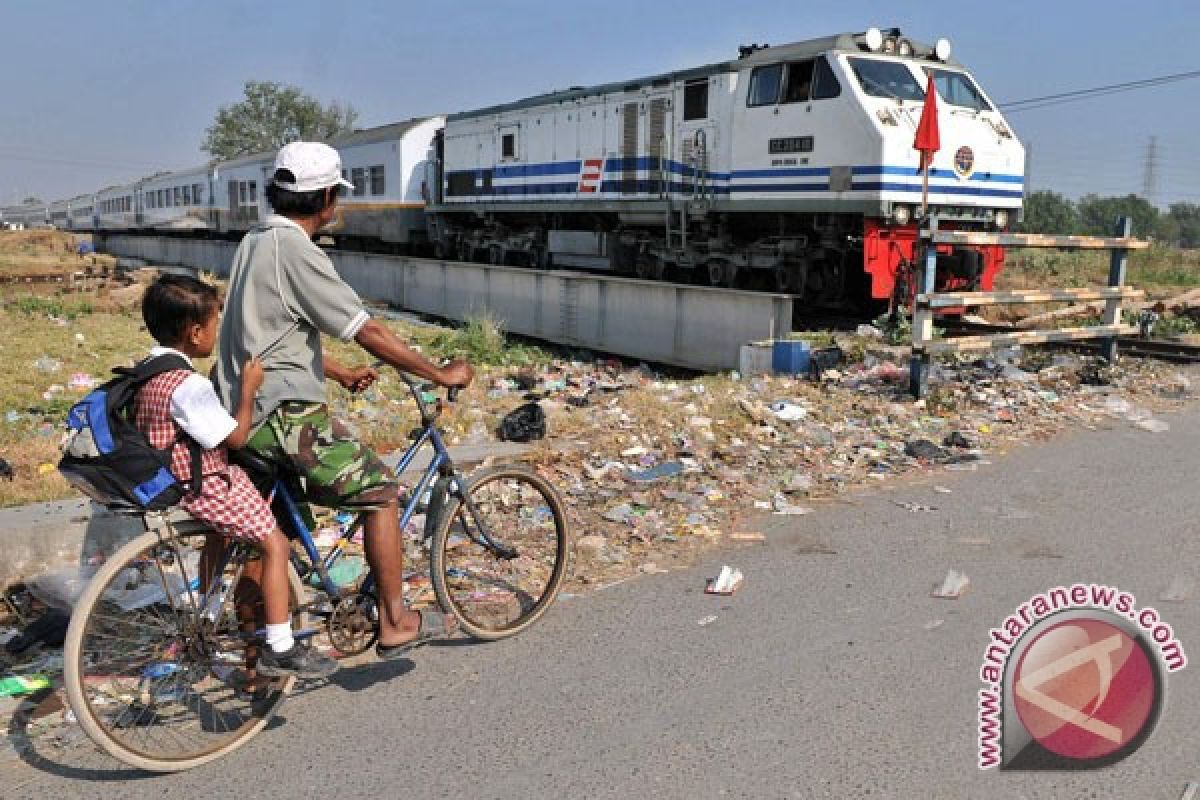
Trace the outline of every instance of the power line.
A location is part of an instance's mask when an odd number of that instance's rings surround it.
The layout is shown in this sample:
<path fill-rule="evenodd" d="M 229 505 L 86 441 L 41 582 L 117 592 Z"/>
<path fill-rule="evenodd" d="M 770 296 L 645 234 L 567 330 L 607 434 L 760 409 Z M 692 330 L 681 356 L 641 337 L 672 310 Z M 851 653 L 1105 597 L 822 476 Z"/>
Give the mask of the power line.
<path fill-rule="evenodd" d="M 1007 102 L 998 104 L 1007 113 L 1016 113 L 1081 100 L 1094 98 L 1117 93 L 1161 86 L 1171 83 L 1200 77 L 1200 70 L 1191 71 L 1120 83 L 1071 91 Z"/>

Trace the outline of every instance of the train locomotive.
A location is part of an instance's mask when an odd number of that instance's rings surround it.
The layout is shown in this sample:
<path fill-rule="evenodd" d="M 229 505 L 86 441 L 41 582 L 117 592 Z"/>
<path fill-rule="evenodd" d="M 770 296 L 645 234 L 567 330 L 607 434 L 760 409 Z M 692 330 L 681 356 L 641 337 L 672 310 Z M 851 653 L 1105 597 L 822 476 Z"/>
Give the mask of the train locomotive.
<path fill-rule="evenodd" d="M 776 46 L 745 46 L 729 61 L 601 86 L 573 88 L 443 117 L 428 117 L 362 131 L 334 141 L 353 186 L 329 232 L 338 246 L 539 268 L 573 268 L 729 287 L 757 287 L 795 294 L 804 305 L 832 307 L 874 306 L 911 297 L 923 177 L 913 142 L 930 76 L 937 90 L 942 149 L 932 158 L 928 202 L 943 228 L 979 231 L 1007 229 L 1021 211 L 1025 150 L 997 108 L 962 65 L 952 59 L 946 39 L 931 45 L 908 38 L 898 29 L 872 29 Z M 40 210 L 47 220 L 77 230 L 120 230 L 193 235 L 239 235 L 268 211 L 263 191 L 273 154 L 265 153 L 186 172 L 162 174 Z M 1005 255 L 998 245 L 939 249 L 937 281 L 940 289 L 989 289 Z M 6 220 L 37 213 L 27 208 L 0 210 Z M 91 216 L 74 213 L 76 202 Z"/>

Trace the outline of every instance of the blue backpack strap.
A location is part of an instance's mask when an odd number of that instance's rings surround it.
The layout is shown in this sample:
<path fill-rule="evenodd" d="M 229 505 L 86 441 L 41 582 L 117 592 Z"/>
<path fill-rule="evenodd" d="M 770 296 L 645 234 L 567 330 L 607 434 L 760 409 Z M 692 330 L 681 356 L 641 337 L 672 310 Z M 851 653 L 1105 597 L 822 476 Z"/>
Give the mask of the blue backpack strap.
<path fill-rule="evenodd" d="M 195 372 L 194 368 L 183 356 L 173 353 L 168 353 L 147 358 L 132 367 L 116 367 L 114 373 L 132 378 L 128 403 L 131 402 L 138 388 L 151 379 L 163 373 L 173 371 L 182 371 Z M 199 495 L 203 479 L 202 462 L 203 448 L 191 437 L 181 430 L 174 443 L 182 443 L 188 448 L 191 459 L 191 475 L 188 488 L 189 495 L 194 496 Z"/>

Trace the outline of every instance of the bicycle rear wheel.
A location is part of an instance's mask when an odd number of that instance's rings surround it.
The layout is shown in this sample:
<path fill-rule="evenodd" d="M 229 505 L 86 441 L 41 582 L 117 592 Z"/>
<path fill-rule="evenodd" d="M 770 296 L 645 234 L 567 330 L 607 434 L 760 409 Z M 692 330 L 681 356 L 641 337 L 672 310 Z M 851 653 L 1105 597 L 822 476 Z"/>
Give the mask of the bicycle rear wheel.
<path fill-rule="evenodd" d="M 431 579 L 440 605 L 457 616 L 461 629 L 476 639 L 493 640 L 515 635 L 536 622 L 552 604 L 568 571 L 571 546 L 565 509 L 551 484 L 532 470 L 517 465 L 501 465 L 480 471 L 465 479 L 467 504 L 461 493 L 451 489 L 431 543 Z"/>
<path fill-rule="evenodd" d="M 183 771 L 228 754 L 257 734 L 268 722 L 294 683 L 293 678 L 277 679 L 252 692 L 244 686 L 258 642 L 238 619 L 232 590 L 220 611 L 200 609 L 199 572 L 200 552 L 212 532 L 197 522 L 176 524 L 174 537 L 164 529 L 146 532 L 117 551 L 97 573 L 80 598 L 69 624 L 64 653 L 64 680 L 70 706 L 88 736 L 112 756 L 133 767 L 159 772 Z M 230 587 L 238 585 L 242 570 L 241 559 L 232 559 L 215 579 Z M 289 569 L 292 608 L 299 609 L 305 590 L 293 570 Z M 298 610 L 293 615 L 293 627 L 300 631 L 305 616 Z"/>

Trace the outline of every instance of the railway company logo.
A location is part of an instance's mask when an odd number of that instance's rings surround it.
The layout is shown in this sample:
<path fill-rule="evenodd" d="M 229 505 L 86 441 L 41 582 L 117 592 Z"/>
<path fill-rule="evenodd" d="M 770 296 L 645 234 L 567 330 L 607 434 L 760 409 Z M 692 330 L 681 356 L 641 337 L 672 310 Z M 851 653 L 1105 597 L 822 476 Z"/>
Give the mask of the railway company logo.
<path fill-rule="evenodd" d="M 957 150 L 954 155 L 953 164 L 955 172 L 960 178 L 965 179 L 969 178 L 973 172 L 975 164 L 975 157 L 972 148 L 964 145 Z"/>
<path fill-rule="evenodd" d="M 594 193 L 598 192 L 602 181 L 603 171 L 603 159 L 591 159 L 583 161 L 581 174 L 578 187 L 578 192 L 585 193 Z"/>
<path fill-rule="evenodd" d="M 1166 674 L 1183 669 L 1188 664 L 1182 645 L 1154 608 L 1138 609 L 1133 595 L 1108 586 L 1077 584 L 1070 587 L 1057 587 L 1032 598 L 991 632 L 980 675 L 985 685 L 979 695 L 979 765 L 981 769 L 1092 769 L 1111 765 L 1137 750 L 1151 735 L 1165 706 Z"/>

